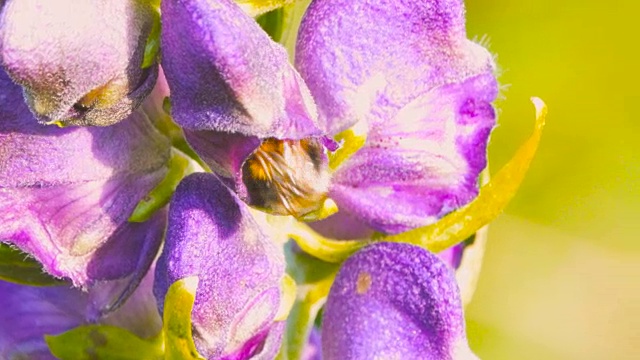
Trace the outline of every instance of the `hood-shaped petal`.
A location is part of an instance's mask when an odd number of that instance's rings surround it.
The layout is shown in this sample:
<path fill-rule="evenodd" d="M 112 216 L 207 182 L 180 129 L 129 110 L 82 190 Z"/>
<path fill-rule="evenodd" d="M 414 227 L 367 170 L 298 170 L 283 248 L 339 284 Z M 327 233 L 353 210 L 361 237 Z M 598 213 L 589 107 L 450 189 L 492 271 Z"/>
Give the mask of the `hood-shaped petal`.
<path fill-rule="evenodd" d="M 495 124 L 495 112 L 491 104 L 497 94 L 497 82 L 491 73 L 468 78 L 462 82 L 440 86 L 415 99 L 404 107 L 388 122 L 371 128 L 365 146 L 338 169 L 332 180 L 330 195 L 341 209 L 378 231 L 389 233 L 397 233 L 432 223 L 445 214 L 468 203 L 477 195 L 479 175 L 486 166 L 486 149 L 490 133 Z"/>
<path fill-rule="evenodd" d="M 13 79 L 23 86 L 28 104 L 39 121 L 45 123 L 57 121 L 72 125 L 110 125 L 126 118 L 152 89 L 157 75 L 157 65 L 142 69 L 146 43 L 158 14 L 149 1 L 127 0 L 65 0 L 49 1 L 27 0 L 8 0 L 4 5 L 0 19 L 0 53 L 2 62 Z"/>
<path fill-rule="evenodd" d="M 36 122 L 23 101 L 21 89 L 0 71 L 0 239 L 4 242 L 12 243 L 41 262 L 47 272 L 58 277 L 68 277 L 78 286 L 90 285 L 96 281 L 119 279 L 136 273 L 138 278 L 145 273 L 160 244 L 166 216 L 160 211 L 146 223 L 134 224 L 127 221 L 136 204 L 164 178 L 169 152 L 169 143 L 151 124 L 144 115 L 135 112 L 127 119 L 111 127 L 77 128 L 62 128 L 41 125 Z"/>
<path fill-rule="evenodd" d="M 323 317 L 322 350 L 324 359 L 423 359 L 427 360 L 462 359 L 462 355 L 470 355 L 466 339 L 463 312 L 458 290 L 452 270 L 435 255 L 421 248 L 401 243 L 377 243 L 360 251 L 346 261 L 337 276 L 329 294 Z"/>
<path fill-rule="evenodd" d="M 284 327 L 284 323 L 273 323 L 281 301 L 280 287 L 284 274 L 284 259 L 278 248 L 261 229 L 251 215 L 247 206 L 213 174 L 197 173 L 189 176 L 182 181 L 174 194 L 169 211 L 169 222 L 164 249 L 156 268 L 155 293 L 161 312 L 164 305 L 164 298 L 170 285 L 184 277 L 199 276 L 199 283 L 192 312 L 192 324 L 194 328 L 194 340 L 199 353 L 209 359 L 272 359 L 277 352 Z"/>
<path fill-rule="evenodd" d="M 66 286 L 36 287 L 0 281 L 0 325 L 0 359 L 18 359 L 51 360 L 56 359 L 50 352 L 45 340 L 44 335 L 56 335 L 82 325 L 92 323 L 92 309 L 95 298 L 105 296 L 105 289 L 93 289 L 87 293 L 79 289 Z M 161 320 L 156 307 L 152 292 L 153 272 L 150 272 L 142 281 L 140 285 L 123 306 L 105 318 L 100 319 L 99 323 L 122 327 L 141 337 L 148 338 L 158 334 L 161 328 Z"/>
<path fill-rule="evenodd" d="M 162 64 L 171 92 L 172 114 L 176 122 L 187 130 L 209 130 L 221 132 L 235 132 L 250 136 L 298 139 L 321 133 L 316 117 L 315 106 L 307 88 L 288 60 L 288 56 L 284 48 L 273 42 L 254 20 L 248 16 L 231 0 L 178 0 L 162 2 Z"/>
<path fill-rule="evenodd" d="M 418 96 L 433 88 L 444 84 L 458 82 L 465 78 L 482 73 L 490 73 L 493 69 L 492 57 L 484 48 L 466 39 L 463 0 L 437 0 L 433 1 L 411 0 L 315 0 L 309 7 L 301 24 L 296 49 L 296 66 L 309 87 L 318 107 L 320 121 L 325 122 L 329 132 L 334 133 L 346 129 L 361 119 L 369 123 L 385 122 L 393 117 L 394 113 Z"/>

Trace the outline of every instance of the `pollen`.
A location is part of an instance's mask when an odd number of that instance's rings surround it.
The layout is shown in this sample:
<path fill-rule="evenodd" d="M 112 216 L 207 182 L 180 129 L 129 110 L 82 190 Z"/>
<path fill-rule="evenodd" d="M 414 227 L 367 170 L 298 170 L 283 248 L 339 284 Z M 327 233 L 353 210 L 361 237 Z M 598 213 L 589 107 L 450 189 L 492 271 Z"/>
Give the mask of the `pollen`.
<path fill-rule="evenodd" d="M 371 275 L 367 272 L 360 272 L 358 275 L 356 282 L 356 293 L 360 295 L 362 295 L 366 293 L 370 288 L 372 283 L 372 279 Z"/>

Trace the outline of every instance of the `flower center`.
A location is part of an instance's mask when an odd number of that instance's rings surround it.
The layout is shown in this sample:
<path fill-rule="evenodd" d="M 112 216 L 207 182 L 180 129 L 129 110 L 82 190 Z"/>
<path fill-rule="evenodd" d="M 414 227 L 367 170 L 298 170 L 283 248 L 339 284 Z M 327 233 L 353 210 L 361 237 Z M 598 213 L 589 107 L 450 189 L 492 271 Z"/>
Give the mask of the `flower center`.
<path fill-rule="evenodd" d="M 243 166 L 243 180 L 248 192 L 250 205 L 261 208 L 268 212 L 278 215 L 291 215 L 299 217 L 317 210 L 322 207 L 328 188 L 329 178 L 325 149 L 321 141 L 315 138 L 310 138 L 299 140 L 282 140 L 270 138 L 263 141 L 259 148 L 248 158 Z"/>

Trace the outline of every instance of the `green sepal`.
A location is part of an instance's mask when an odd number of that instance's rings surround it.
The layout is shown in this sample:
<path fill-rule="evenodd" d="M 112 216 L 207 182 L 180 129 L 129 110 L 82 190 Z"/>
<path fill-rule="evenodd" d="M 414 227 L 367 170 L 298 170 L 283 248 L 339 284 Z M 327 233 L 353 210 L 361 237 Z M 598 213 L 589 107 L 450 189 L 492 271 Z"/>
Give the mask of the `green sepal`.
<path fill-rule="evenodd" d="M 0 243 L 0 280 L 20 284 L 34 286 L 52 286 L 65 284 L 65 282 L 50 275 L 44 272 L 41 264 L 27 254 L 7 244 Z"/>
<path fill-rule="evenodd" d="M 293 0 L 236 0 L 236 3 L 241 7 L 244 12 L 253 17 L 258 16 L 292 3 L 295 1 Z"/>
<path fill-rule="evenodd" d="M 160 47 L 161 23 L 161 19 L 159 11 L 159 5 L 160 1 L 157 1 L 157 7 L 155 2 L 150 2 L 150 5 L 153 10 L 153 20 L 152 27 L 148 36 L 145 46 L 143 58 L 141 65 L 142 70 L 150 67 L 156 63 Z"/>
<path fill-rule="evenodd" d="M 88 325 L 78 327 L 58 335 L 45 335 L 45 339 L 52 354 L 61 360 L 91 360 L 95 359 L 106 360 L 158 360 L 163 358 L 162 340 L 160 336 L 147 340 L 138 337 L 125 329 L 108 325 Z"/>
<path fill-rule="evenodd" d="M 325 303 L 331 286 L 339 268 L 339 264 L 324 262 L 305 253 L 292 251 L 291 243 L 285 246 L 285 255 L 287 262 L 287 272 L 298 282 L 298 298 L 291 309 L 287 322 L 285 335 L 277 360 L 299 360 L 307 343 L 311 331 L 319 312 Z"/>
<path fill-rule="evenodd" d="M 188 360 L 193 359 L 204 360 L 204 358 L 198 353 L 192 336 L 191 315 L 194 303 L 199 280 L 197 276 L 193 276 L 179 280 L 170 286 L 166 295 L 164 304 L 163 323 L 163 327 L 165 350 L 165 359 L 170 360 Z"/>
<path fill-rule="evenodd" d="M 129 222 L 143 222 L 147 220 L 158 210 L 166 205 L 169 201 L 180 181 L 186 176 L 196 171 L 190 159 L 180 151 L 174 148 L 171 152 L 171 156 L 167 165 L 168 171 L 164 179 L 139 202 L 129 218 Z"/>
<path fill-rule="evenodd" d="M 481 228 L 495 219 L 506 207 L 520 186 L 537 150 L 538 146 L 545 123 L 547 108 L 543 101 L 537 98 L 531 98 L 536 108 L 536 119 L 534 131 L 530 138 L 521 146 L 511 160 L 480 189 L 479 194 L 471 203 L 447 215 L 437 222 L 431 225 L 415 229 L 396 235 L 383 235 L 379 234 L 371 240 L 366 239 L 343 241 L 337 241 L 323 237 L 304 225 L 293 227 L 290 235 L 299 245 L 303 250 L 325 261 L 332 262 L 340 262 L 372 241 L 402 242 L 421 246 L 433 252 L 439 252 L 467 239 Z"/>

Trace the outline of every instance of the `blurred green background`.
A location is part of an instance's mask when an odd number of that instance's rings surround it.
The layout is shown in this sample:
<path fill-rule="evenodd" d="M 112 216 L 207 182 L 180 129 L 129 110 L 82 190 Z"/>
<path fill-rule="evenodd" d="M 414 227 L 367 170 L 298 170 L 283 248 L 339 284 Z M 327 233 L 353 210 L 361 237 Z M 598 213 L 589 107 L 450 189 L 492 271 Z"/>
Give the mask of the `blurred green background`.
<path fill-rule="evenodd" d="M 635 105 L 640 103 L 637 48 L 640 43 L 636 24 L 640 3 L 633 1 L 552 1 L 466 0 L 469 38 L 486 39 L 500 66 L 503 99 L 498 102 L 500 125 L 491 137 L 490 156 L 493 172 L 505 163 L 531 131 L 535 112 L 528 98 L 540 96 L 549 105 L 549 116 L 538 154 L 520 191 L 505 213 L 491 227 L 483 268 L 474 299 L 466 310 L 471 347 L 482 359 L 639 359 L 640 354 L 640 244 L 637 240 L 640 227 L 640 143 L 637 139 L 640 127 Z"/>

